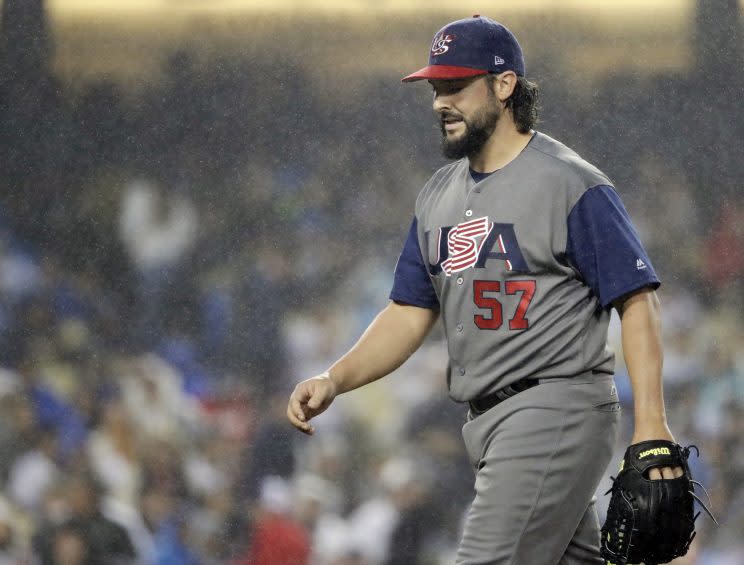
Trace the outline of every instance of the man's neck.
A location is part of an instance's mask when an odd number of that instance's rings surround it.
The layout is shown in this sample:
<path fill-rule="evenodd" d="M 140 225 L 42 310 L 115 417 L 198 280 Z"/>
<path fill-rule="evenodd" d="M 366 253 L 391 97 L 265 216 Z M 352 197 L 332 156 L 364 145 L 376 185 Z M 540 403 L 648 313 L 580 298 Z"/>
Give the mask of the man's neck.
<path fill-rule="evenodd" d="M 506 116 L 502 116 L 493 133 L 480 152 L 469 159 L 471 169 L 477 172 L 485 173 L 495 171 L 504 167 L 517 157 L 532 139 L 534 132 L 522 133 L 518 132 L 512 121 Z"/>

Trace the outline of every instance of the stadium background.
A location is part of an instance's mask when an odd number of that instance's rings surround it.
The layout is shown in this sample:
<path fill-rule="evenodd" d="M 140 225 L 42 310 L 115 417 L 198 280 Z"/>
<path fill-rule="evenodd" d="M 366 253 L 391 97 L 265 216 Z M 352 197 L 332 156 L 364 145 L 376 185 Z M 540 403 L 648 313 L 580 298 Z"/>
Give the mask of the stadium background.
<path fill-rule="evenodd" d="M 607 172 L 621 191 L 663 280 L 665 383 L 670 423 L 678 441 L 702 446 L 693 470 L 709 488 L 720 529 L 701 519 L 699 538 L 685 563 L 734 565 L 744 563 L 744 329 L 741 316 L 744 268 L 742 4 L 729 0 L 460 2 L 456 12 L 445 2 L 173 0 L 3 0 L 0 29 L 0 563 L 314 564 L 351 565 L 450 563 L 472 484 L 458 435 L 463 409 L 447 400 L 444 385 L 445 356 L 440 329 L 396 375 L 338 399 L 311 440 L 289 430 L 282 414 L 293 383 L 322 370 L 351 344 L 387 299 L 392 273 L 419 187 L 442 161 L 427 86 L 403 87 L 398 78 L 423 64 L 431 36 L 444 22 L 481 11 L 508 24 L 524 44 L 528 75 L 542 86 L 541 130 L 564 141 Z M 617 457 L 631 434 L 629 385 L 620 361 L 617 374 L 626 417 Z M 610 336 L 619 353 L 618 323 Z"/>

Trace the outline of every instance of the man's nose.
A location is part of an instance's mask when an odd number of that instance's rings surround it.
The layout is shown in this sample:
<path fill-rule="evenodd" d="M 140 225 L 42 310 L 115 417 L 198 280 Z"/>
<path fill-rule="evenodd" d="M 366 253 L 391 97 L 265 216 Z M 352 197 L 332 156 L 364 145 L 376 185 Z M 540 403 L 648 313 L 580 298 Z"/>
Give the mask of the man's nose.
<path fill-rule="evenodd" d="M 440 112 L 451 109 L 449 97 L 443 94 L 436 94 L 435 92 L 433 99 L 432 107 L 435 112 Z"/>

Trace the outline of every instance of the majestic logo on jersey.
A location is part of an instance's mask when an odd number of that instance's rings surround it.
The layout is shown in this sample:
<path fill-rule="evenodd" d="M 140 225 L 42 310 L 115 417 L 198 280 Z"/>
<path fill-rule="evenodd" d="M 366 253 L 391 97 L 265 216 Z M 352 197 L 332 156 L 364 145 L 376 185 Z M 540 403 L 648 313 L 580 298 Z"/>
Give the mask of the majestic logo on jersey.
<path fill-rule="evenodd" d="M 508 271 L 528 272 L 529 269 L 518 244 L 513 224 L 490 223 L 487 216 L 452 226 L 447 226 L 439 229 L 437 245 L 438 255 L 436 263 L 429 265 L 429 271 L 433 276 L 443 272 L 447 276 L 471 268 L 485 268 L 488 259 L 503 260 Z"/>
<path fill-rule="evenodd" d="M 432 55 L 441 55 L 445 53 L 449 50 L 449 43 L 453 41 L 457 36 L 450 34 L 441 34 L 434 39 L 431 50 Z"/>

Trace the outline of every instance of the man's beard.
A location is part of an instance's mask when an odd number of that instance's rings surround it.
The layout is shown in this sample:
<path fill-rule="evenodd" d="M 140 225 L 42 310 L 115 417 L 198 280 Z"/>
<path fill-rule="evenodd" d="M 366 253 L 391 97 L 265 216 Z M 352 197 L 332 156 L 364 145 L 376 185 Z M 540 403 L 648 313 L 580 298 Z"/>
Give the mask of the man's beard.
<path fill-rule="evenodd" d="M 444 123 L 444 119 L 453 115 L 446 113 L 440 115 L 440 124 L 442 136 L 442 152 L 447 159 L 460 159 L 464 157 L 472 158 L 480 152 L 494 131 L 501 115 L 500 108 L 490 95 L 488 103 L 482 108 L 469 120 L 461 116 L 465 129 L 465 133 L 455 139 L 448 139 Z"/>

